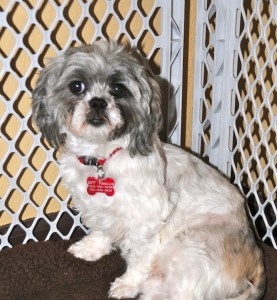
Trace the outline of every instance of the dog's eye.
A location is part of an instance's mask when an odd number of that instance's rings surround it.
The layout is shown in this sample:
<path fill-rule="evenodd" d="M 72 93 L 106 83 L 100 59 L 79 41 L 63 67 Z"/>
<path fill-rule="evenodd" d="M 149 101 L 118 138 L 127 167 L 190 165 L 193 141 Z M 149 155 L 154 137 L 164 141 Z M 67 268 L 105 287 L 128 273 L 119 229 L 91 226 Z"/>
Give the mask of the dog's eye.
<path fill-rule="evenodd" d="M 69 87 L 70 91 L 74 94 L 80 94 L 84 92 L 86 88 L 84 83 L 81 81 L 75 81 L 71 83 L 70 82 Z"/>
<path fill-rule="evenodd" d="M 111 95 L 115 97 L 120 98 L 126 97 L 131 95 L 128 89 L 122 84 L 114 84 L 109 88 L 111 88 L 110 93 Z"/>

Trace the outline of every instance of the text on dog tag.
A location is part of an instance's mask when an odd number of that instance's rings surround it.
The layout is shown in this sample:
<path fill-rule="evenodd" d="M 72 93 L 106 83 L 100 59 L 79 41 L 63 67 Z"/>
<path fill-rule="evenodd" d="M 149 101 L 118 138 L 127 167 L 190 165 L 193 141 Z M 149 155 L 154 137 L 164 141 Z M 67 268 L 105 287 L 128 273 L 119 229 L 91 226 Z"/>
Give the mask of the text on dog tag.
<path fill-rule="evenodd" d="M 104 193 L 108 196 L 113 196 L 115 191 L 114 188 L 115 183 L 113 178 L 102 178 L 104 179 L 92 177 L 88 177 L 87 180 L 87 185 L 88 185 L 87 189 L 87 193 L 90 195 L 94 195 L 97 193 Z"/>

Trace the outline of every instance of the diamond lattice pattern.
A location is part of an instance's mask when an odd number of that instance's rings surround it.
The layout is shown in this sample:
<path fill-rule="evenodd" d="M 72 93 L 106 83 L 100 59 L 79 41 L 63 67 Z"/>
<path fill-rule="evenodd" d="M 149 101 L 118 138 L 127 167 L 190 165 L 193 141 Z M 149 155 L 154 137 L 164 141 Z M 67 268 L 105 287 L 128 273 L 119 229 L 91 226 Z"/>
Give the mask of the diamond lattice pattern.
<path fill-rule="evenodd" d="M 277 249 L 277 138 L 276 134 L 277 120 L 277 25 L 276 17 L 277 13 L 277 4 L 275 0 L 265 1 L 247 0 L 241 1 L 240 7 L 236 10 L 226 2 L 218 0 L 199 1 L 202 11 L 198 14 L 202 18 L 201 53 L 201 67 L 199 83 L 200 95 L 197 99 L 197 124 L 196 151 L 213 163 L 212 159 L 220 165 L 220 158 L 231 157 L 228 162 L 229 175 L 247 197 L 249 212 L 259 236 L 265 241 Z M 220 27 L 225 26 L 228 21 L 228 28 L 233 30 L 238 47 L 235 47 L 233 61 L 231 56 L 225 57 L 227 49 L 221 46 L 220 42 L 227 44 L 227 40 L 232 37 L 232 33 L 220 37 Z M 227 93 L 222 95 L 214 87 L 219 82 L 216 88 L 230 86 L 230 102 Z M 221 132 L 220 124 L 226 124 L 224 118 L 232 121 L 225 129 L 230 132 Z M 231 66 L 232 74 L 222 72 L 225 65 Z M 219 23 L 219 15 L 224 12 L 224 24 Z M 232 82 L 223 82 L 217 81 L 224 76 Z M 214 132 L 219 133 L 213 141 L 212 133 Z M 224 9 L 228 6 L 230 14 Z M 218 148 L 220 152 L 211 153 Z M 230 19 L 231 14 L 236 17 Z M 219 93 L 221 97 L 217 103 Z M 227 58 L 228 62 L 222 60 Z"/>
<path fill-rule="evenodd" d="M 204 8 L 206 12 L 207 16 L 206 22 L 203 27 L 203 37 L 201 46 L 204 52 L 205 58 L 202 62 L 201 69 L 201 86 L 203 90 L 202 93 L 204 97 L 201 97 L 200 104 L 200 109 L 199 120 L 202 126 L 202 131 L 199 137 L 199 146 L 200 154 L 204 157 L 209 157 L 209 149 L 211 146 L 211 119 L 212 110 L 215 110 L 214 106 L 217 104 L 213 102 L 213 81 L 214 79 L 212 75 L 214 71 L 215 58 L 214 54 L 215 32 L 216 20 L 217 14 L 215 5 L 210 1 L 205 1 Z"/>
<path fill-rule="evenodd" d="M 276 1 L 245 1 L 242 4 L 240 24 L 238 57 L 239 56 L 237 79 L 236 94 L 233 105 L 237 109 L 234 113 L 234 137 L 232 170 L 235 175 L 236 182 L 247 196 L 250 214 L 261 238 L 277 248 L 277 169 L 277 139 L 276 135 L 277 119 L 277 28 L 276 20 L 277 6 Z"/>

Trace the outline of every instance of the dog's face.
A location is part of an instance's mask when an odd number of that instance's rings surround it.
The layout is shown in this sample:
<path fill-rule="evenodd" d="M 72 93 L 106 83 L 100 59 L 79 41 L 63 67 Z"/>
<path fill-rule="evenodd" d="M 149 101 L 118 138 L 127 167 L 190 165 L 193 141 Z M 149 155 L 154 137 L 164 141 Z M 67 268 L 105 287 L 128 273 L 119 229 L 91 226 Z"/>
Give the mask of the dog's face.
<path fill-rule="evenodd" d="M 81 138 L 96 143 L 108 142 L 125 136 L 129 136 L 129 151 L 132 156 L 138 152 L 146 156 L 151 150 L 153 137 L 160 130 L 162 121 L 160 103 L 160 91 L 156 82 L 131 52 L 124 47 L 114 43 L 102 42 L 97 42 L 92 45 L 69 49 L 61 56 L 55 59 L 42 71 L 33 94 L 33 107 L 34 119 L 42 133 L 53 147 L 59 148 L 65 144 L 68 132 L 77 138 Z"/>

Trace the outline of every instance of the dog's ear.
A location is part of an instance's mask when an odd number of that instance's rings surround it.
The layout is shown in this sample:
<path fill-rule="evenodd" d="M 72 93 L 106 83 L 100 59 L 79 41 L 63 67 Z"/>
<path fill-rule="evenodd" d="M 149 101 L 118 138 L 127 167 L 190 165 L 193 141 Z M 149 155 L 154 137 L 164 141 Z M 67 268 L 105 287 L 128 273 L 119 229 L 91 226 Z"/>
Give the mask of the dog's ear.
<path fill-rule="evenodd" d="M 143 118 L 138 126 L 132 131 L 131 136 L 131 142 L 129 146 L 129 151 L 131 156 L 134 156 L 138 152 L 143 155 L 147 155 L 151 153 L 156 137 L 157 139 L 158 134 L 162 127 L 161 97 L 160 88 L 158 84 L 154 79 L 147 71 L 143 71 L 139 78 L 139 85 L 141 89 L 141 103 L 145 112 Z"/>
<path fill-rule="evenodd" d="M 59 80 L 61 73 L 62 68 L 61 63 L 58 59 L 54 59 L 46 68 L 42 70 L 38 79 L 34 90 L 32 96 L 32 104 L 33 118 L 43 136 L 45 136 L 50 145 L 55 148 L 58 148 L 64 144 L 66 136 L 65 134 L 61 132 L 62 126 L 62 119 L 57 106 L 58 104 L 53 102 L 54 97 L 50 97 L 55 93 L 54 88 Z"/>

